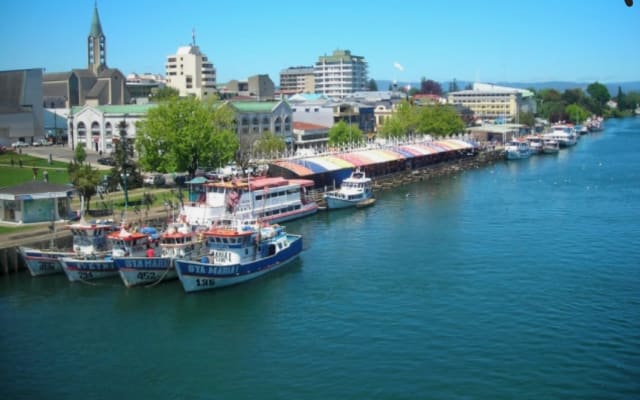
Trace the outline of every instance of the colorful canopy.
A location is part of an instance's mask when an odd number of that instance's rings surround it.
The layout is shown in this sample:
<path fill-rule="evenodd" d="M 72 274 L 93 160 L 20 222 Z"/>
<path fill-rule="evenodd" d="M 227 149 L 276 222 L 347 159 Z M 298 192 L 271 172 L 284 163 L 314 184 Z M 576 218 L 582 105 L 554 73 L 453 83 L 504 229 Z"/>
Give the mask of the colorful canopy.
<path fill-rule="evenodd" d="M 315 174 L 335 171 L 350 168 L 363 167 L 370 165 L 425 156 L 438 153 L 468 149 L 474 146 L 464 141 L 453 139 L 413 144 L 401 145 L 383 149 L 371 149 L 359 150 L 348 153 L 325 155 L 274 162 L 276 166 L 290 170 L 298 176 L 307 176 Z"/>

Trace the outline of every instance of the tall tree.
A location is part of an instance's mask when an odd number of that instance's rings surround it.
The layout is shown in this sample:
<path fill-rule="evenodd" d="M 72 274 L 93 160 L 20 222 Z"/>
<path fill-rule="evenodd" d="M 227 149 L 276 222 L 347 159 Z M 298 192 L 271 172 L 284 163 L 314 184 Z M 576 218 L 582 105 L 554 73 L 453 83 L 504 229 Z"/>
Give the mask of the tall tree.
<path fill-rule="evenodd" d="M 258 154 L 267 156 L 271 154 L 275 154 L 282 153 L 286 148 L 286 144 L 284 140 L 281 136 L 278 136 L 269 131 L 267 131 L 262 133 L 259 138 L 255 142 L 253 148 L 253 156 L 259 155 Z"/>
<path fill-rule="evenodd" d="M 364 136 L 363 132 L 359 129 L 357 125 L 351 124 L 347 124 L 345 121 L 341 120 L 332 127 L 329 131 L 329 145 L 333 146 L 351 143 L 359 143 L 364 141 Z"/>
<path fill-rule="evenodd" d="M 234 130 L 234 113 L 228 106 L 213 101 L 203 102 L 193 97 L 171 99 L 149 110 L 146 120 L 140 122 L 138 126 L 136 145 L 139 155 L 139 163 L 147 170 L 165 172 L 188 171 L 192 177 L 198 167 L 225 164 L 234 159 L 238 145 L 238 140 Z"/>
<path fill-rule="evenodd" d="M 79 193 L 81 198 L 81 215 L 84 215 L 86 209 L 89 209 L 90 201 L 91 197 L 96 194 L 96 188 L 100 181 L 100 174 L 98 170 L 93 168 L 90 164 L 85 164 L 86 154 L 84 148 L 84 144 L 80 143 L 76 147 L 74 158 L 67 167 L 69 176 L 71 182 Z"/>
<path fill-rule="evenodd" d="M 568 104 L 565 109 L 565 113 L 570 121 L 575 122 L 573 123 L 579 124 L 585 121 L 589 117 L 589 112 L 577 104 Z"/>
<path fill-rule="evenodd" d="M 179 97 L 179 92 L 177 89 L 166 86 L 165 87 L 152 90 L 150 100 L 154 102 L 160 102 Z"/>
<path fill-rule="evenodd" d="M 420 93 L 425 94 L 431 94 L 438 95 L 438 96 L 442 95 L 442 89 L 439 83 L 432 80 L 427 80 L 423 77 L 421 81 L 421 84 Z"/>
<path fill-rule="evenodd" d="M 371 91 L 378 91 L 378 88 L 377 83 L 374 79 L 370 79 L 368 83 L 368 90 Z"/>
<path fill-rule="evenodd" d="M 609 92 L 606 86 L 598 82 L 594 82 L 587 87 L 587 92 L 594 101 L 599 108 L 599 111 L 602 111 L 607 102 L 611 99 Z"/>
<path fill-rule="evenodd" d="M 459 91 L 459 87 L 457 82 L 455 78 L 454 78 L 452 82 L 449 83 L 449 92 L 455 92 Z"/>

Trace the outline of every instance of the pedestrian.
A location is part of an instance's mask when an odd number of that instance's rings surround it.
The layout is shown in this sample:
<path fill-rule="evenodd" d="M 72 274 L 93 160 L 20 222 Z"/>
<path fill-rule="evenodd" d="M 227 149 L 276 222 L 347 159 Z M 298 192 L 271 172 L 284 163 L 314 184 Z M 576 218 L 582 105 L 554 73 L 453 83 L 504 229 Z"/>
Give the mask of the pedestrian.
<path fill-rule="evenodd" d="M 33 167 L 32 169 L 33 173 L 33 179 L 36 180 L 38 176 L 38 169 L 37 167 Z"/>
<path fill-rule="evenodd" d="M 19 165 L 21 169 L 23 167 L 23 163 L 22 159 L 19 159 Z"/>
<path fill-rule="evenodd" d="M 43 176 L 44 182 L 48 183 L 48 171 L 46 170 L 43 171 Z"/>
<path fill-rule="evenodd" d="M 150 246 L 152 245 L 147 245 L 147 247 L 146 254 L 147 258 L 153 258 L 155 255 L 154 249 Z"/>

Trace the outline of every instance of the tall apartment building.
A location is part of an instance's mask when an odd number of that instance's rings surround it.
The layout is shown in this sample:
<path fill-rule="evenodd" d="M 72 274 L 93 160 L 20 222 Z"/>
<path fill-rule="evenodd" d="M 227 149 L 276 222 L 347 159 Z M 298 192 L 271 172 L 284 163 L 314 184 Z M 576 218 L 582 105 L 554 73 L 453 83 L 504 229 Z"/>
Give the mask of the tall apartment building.
<path fill-rule="evenodd" d="M 205 54 L 203 54 L 195 43 L 195 36 L 194 34 L 192 44 L 187 46 L 179 47 L 176 54 L 167 57 L 166 70 L 166 85 L 178 90 L 180 96 L 194 95 L 199 98 L 203 98 L 216 92 L 216 70 Z"/>
<path fill-rule="evenodd" d="M 315 90 L 315 84 L 314 67 L 310 66 L 300 66 L 296 67 L 290 67 L 280 71 L 280 91 L 282 94 L 289 95 L 300 93 L 313 93 Z"/>
<path fill-rule="evenodd" d="M 335 50 L 331 56 L 320 56 L 314 67 L 315 85 L 315 92 L 324 94 L 330 97 L 337 98 L 343 98 L 349 94 L 354 92 L 367 90 L 367 64 L 363 57 L 352 55 L 349 50 Z"/>

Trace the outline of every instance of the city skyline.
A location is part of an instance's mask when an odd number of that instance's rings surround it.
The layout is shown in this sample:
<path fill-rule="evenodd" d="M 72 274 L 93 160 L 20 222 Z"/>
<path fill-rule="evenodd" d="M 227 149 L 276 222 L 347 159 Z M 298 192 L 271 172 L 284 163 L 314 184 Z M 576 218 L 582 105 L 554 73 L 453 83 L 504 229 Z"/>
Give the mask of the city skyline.
<path fill-rule="evenodd" d="M 438 81 L 539 82 L 543 81 L 620 82 L 640 80 L 640 54 L 637 43 L 640 32 L 640 6 L 627 7 L 623 0 L 597 0 L 587 3 L 576 0 L 555 2 L 475 1 L 413 3 L 370 1 L 307 3 L 284 1 L 274 3 L 245 0 L 224 4 L 196 1 L 186 4 L 193 9 L 171 7 L 148 0 L 112 0 L 97 3 L 103 30 L 106 36 L 108 67 L 120 69 L 125 75 L 132 73 L 165 73 L 166 57 L 191 42 L 194 28 L 196 44 L 215 66 L 219 83 L 265 73 L 278 85 L 280 71 L 292 66 L 313 65 L 319 56 L 328 55 L 337 49 L 346 49 L 368 61 L 368 79 L 384 80 L 417 81 L 424 77 Z M 40 2 L 33 0 L 19 2 L 2 2 L 0 10 L 6 21 L 0 28 L 3 39 L 0 45 L 0 70 L 43 68 L 48 73 L 87 67 L 86 43 L 95 1 Z"/>

